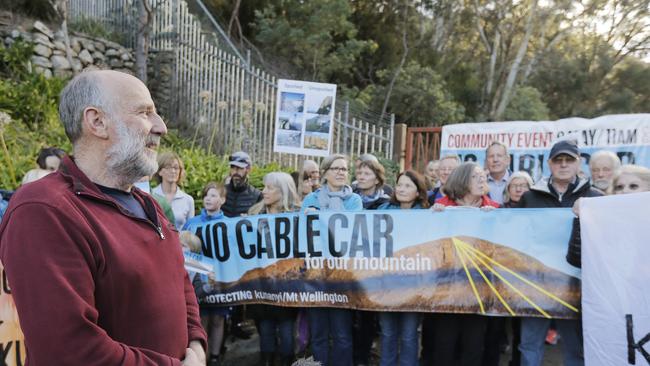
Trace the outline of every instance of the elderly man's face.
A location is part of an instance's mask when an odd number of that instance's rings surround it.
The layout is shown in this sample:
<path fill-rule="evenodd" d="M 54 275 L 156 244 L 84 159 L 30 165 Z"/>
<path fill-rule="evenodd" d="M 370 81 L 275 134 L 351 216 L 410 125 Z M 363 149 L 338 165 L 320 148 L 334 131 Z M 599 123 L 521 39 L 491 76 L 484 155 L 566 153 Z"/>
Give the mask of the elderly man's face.
<path fill-rule="evenodd" d="M 592 180 L 595 187 L 603 190 L 607 190 L 612 181 L 614 173 L 614 166 L 610 158 L 605 157 L 601 157 L 590 162 L 590 168 Z"/>
<path fill-rule="evenodd" d="M 486 160 L 486 166 L 490 175 L 500 175 L 504 173 L 508 167 L 510 163 L 510 157 L 503 146 L 495 145 L 487 149 Z"/>
<path fill-rule="evenodd" d="M 148 90 L 140 81 L 133 77 L 124 76 L 107 82 L 114 83 L 111 93 L 114 99 L 114 112 L 106 116 L 112 123 L 112 128 L 114 143 L 107 152 L 107 163 L 109 170 L 127 180 L 137 181 L 140 177 L 155 173 L 158 167 L 156 159 L 161 136 L 167 133 L 165 124 L 156 112 L 155 107 Z"/>
<path fill-rule="evenodd" d="M 564 182 L 571 182 L 577 175 L 580 168 L 580 160 L 570 155 L 565 154 L 561 154 L 551 159 L 549 159 L 548 163 L 554 180 Z"/>

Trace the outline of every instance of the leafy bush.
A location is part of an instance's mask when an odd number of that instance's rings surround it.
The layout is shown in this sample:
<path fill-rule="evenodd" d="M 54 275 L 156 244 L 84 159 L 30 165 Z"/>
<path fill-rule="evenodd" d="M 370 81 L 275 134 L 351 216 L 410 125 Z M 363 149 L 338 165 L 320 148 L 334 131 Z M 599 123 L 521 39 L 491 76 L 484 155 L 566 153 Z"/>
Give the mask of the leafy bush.
<path fill-rule="evenodd" d="M 69 27 L 70 31 L 108 40 L 119 43 L 122 43 L 123 39 L 123 34 L 111 31 L 99 20 L 83 16 L 70 20 Z"/>

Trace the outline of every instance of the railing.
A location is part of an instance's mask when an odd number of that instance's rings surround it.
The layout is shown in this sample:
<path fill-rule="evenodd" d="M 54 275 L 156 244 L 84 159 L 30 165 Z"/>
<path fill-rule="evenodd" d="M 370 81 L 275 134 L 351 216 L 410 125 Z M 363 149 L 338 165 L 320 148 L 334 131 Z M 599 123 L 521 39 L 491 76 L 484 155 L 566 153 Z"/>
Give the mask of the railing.
<path fill-rule="evenodd" d="M 303 159 L 312 157 L 293 155 L 273 152 L 273 143 L 277 86 L 277 78 L 254 65 L 234 47 L 218 24 L 207 11 L 200 0 L 196 1 L 202 14 L 209 22 L 205 28 L 197 17 L 191 13 L 185 0 L 149 0 L 153 13 L 150 36 L 150 52 L 155 53 L 165 52 L 173 54 L 174 63 L 170 94 L 171 102 L 158 106 L 164 116 L 179 127 L 186 126 L 198 142 L 218 154 L 224 154 L 241 149 L 248 152 L 256 163 L 278 162 L 283 165 L 297 167 Z M 394 120 L 356 111 L 350 112 L 349 103 L 338 103 L 334 121 L 333 152 L 351 155 L 369 152 L 388 159 L 392 159 Z M 133 0 L 70 0 L 68 14 L 71 21 L 83 17 L 98 21 L 111 30 L 124 35 L 123 42 L 126 47 L 133 48 L 136 42 L 137 28 L 137 11 Z M 210 33 L 203 30 L 210 26 Z"/>

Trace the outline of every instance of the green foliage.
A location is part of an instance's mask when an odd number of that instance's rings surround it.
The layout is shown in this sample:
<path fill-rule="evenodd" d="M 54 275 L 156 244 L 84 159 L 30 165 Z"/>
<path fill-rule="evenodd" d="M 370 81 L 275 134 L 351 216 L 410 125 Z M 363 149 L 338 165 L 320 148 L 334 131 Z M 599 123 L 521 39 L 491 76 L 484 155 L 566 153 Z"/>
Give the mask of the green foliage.
<path fill-rule="evenodd" d="M 58 96 L 64 85 L 65 81 L 57 78 L 48 79 L 41 75 L 31 72 L 29 61 L 32 53 L 33 45 L 22 41 L 18 41 L 7 48 L 0 48 L 0 109 L 8 112 L 13 120 L 23 124 L 32 130 L 44 128 L 49 128 L 50 121 L 55 120 L 57 115 Z"/>
<path fill-rule="evenodd" d="M 529 86 L 524 86 L 516 89 L 509 104 L 504 113 L 503 119 L 507 121 L 514 121 L 518 120 L 523 121 L 532 121 L 549 120 L 549 110 L 545 103 L 542 101 L 541 94 L 537 89 Z"/>
<path fill-rule="evenodd" d="M 445 83 L 438 73 L 429 67 L 419 65 L 416 61 L 411 61 L 404 67 L 394 85 L 391 96 L 389 112 L 395 113 L 399 122 L 408 124 L 412 126 L 429 126 L 434 125 L 438 126 L 462 121 L 464 117 L 464 110 L 462 106 L 454 101 L 452 97 L 446 89 Z M 377 73 L 382 83 L 372 88 L 374 110 L 380 110 L 388 90 L 389 81 L 392 77 L 393 70 L 383 70 Z"/>
<path fill-rule="evenodd" d="M 183 161 L 186 171 L 186 177 L 183 183 L 183 190 L 195 198 L 195 206 L 198 212 L 202 206 L 202 199 L 201 195 L 204 186 L 210 181 L 223 182 L 228 175 L 230 170 L 228 156 L 216 156 L 203 148 L 191 146 L 191 141 L 184 139 L 175 131 L 171 131 L 163 138 L 162 147 L 162 151 L 173 151 L 179 155 Z M 282 171 L 290 173 L 292 169 L 283 167 L 276 163 L 272 163 L 264 166 L 253 166 L 249 178 L 250 183 L 259 189 L 263 188 L 263 177 L 268 173 L 276 171 Z"/>
<path fill-rule="evenodd" d="M 341 81 L 350 77 L 356 61 L 362 52 L 376 48 L 376 43 L 356 39 L 356 29 L 350 21 L 351 9 L 347 0 L 324 0 L 322 1 L 288 2 L 267 6 L 261 11 L 256 11 L 256 40 L 263 45 L 264 50 L 291 65 L 293 75 L 303 79 L 325 81 Z"/>
<path fill-rule="evenodd" d="M 118 33 L 110 31 L 101 21 L 88 17 L 83 16 L 73 19 L 68 25 L 69 31 L 80 33 L 94 37 L 101 38 L 120 43 L 123 39 L 122 35 Z"/>

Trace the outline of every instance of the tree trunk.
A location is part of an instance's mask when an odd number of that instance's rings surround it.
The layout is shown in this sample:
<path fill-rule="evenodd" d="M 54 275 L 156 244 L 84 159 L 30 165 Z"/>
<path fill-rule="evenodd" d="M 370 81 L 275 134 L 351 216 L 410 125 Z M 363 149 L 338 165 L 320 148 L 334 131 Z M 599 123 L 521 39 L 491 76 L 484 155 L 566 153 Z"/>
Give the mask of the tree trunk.
<path fill-rule="evenodd" d="M 510 97 L 523 59 L 526 53 L 531 35 L 534 27 L 533 17 L 537 12 L 537 1 L 533 1 L 533 5 L 529 11 L 526 27 L 526 31 L 520 45 L 515 58 L 510 68 L 503 91 L 500 98 L 498 106 L 491 116 L 493 120 L 500 120 L 510 100 Z"/>
<path fill-rule="evenodd" d="M 150 26 L 152 15 L 152 11 L 148 3 L 148 0 L 137 0 L 137 7 L 138 15 L 136 44 L 135 55 L 135 65 L 136 69 L 135 71 L 136 75 L 143 83 L 147 84 L 147 65 L 149 48 Z"/>
<path fill-rule="evenodd" d="M 64 43 L 66 51 L 66 58 L 72 69 L 73 75 L 76 75 L 78 71 L 74 66 L 72 52 L 67 24 L 67 6 L 68 0 L 57 0 L 57 6 L 59 14 L 62 18 L 61 29 L 63 35 Z"/>
<path fill-rule="evenodd" d="M 408 20 L 406 1 L 405 3 L 404 16 L 404 20 L 402 32 L 402 39 L 403 53 L 399 64 L 396 69 L 390 82 L 388 88 L 382 108 L 380 118 L 383 119 L 386 113 L 388 105 L 392 92 L 395 83 L 404 65 L 409 52 L 407 38 L 407 18 Z"/>

